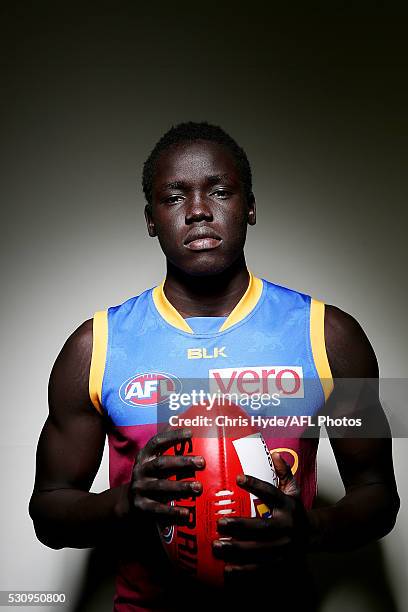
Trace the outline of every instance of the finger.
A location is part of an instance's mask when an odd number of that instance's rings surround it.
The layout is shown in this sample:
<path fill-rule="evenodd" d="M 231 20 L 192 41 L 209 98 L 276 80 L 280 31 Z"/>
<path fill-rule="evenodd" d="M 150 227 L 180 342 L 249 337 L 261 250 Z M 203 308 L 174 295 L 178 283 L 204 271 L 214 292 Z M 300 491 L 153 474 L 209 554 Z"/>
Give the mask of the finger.
<path fill-rule="evenodd" d="M 201 456 L 177 456 L 162 455 L 146 462 L 143 466 L 143 474 L 147 476 L 152 476 L 158 478 L 166 478 L 172 475 L 176 475 L 179 471 L 190 470 L 190 477 L 193 476 L 195 471 L 204 469 L 205 465 L 205 459 Z"/>
<path fill-rule="evenodd" d="M 284 505 L 284 494 L 276 487 L 270 483 L 249 475 L 238 475 L 236 480 L 238 485 L 245 490 L 250 492 L 260 499 L 272 509 L 273 506 L 277 506 Z"/>
<path fill-rule="evenodd" d="M 216 540 L 213 543 L 213 550 L 216 557 L 230 563 L 244 564 L 259 563 L 282 561 L 289 551 L 290 541 L 289 537 L 284 537 L 274 542 L 262 541 Z"/>
<path fill-rule="evenodd" d="M 144 497 L 158 501 L 167 502 L 178 499 L 186 499 L 191 497 L 200 495 L 202 491 L 202 484 L 198 481 L 174 481 L 163 479 L 144 480 L 142 484 L 137 490 L 138 494 Z"/>
<path fill-rule="evenodd" d="M 190 511 L 186 508 L 181 508 L 174 505 L 170 505 L 161 503 L 145 498 L 142 503 L 136 504 L 136 508 L 148 513 L 152 516 L 155 521 L 162 525 L 184 525 L 188 524 L 190 517 Z"/>
<path fill-rule="evenodd" d="M 293 474 L 290 466 L 277 451 L 276 453 L 272 453 L 272 458 L 274 465 L 276 473 L 279 479 L 279 489 L 285 494 L 294 497 L 300 496 L 300 488 Z"/>
<path fill-rule="evenodd" d="M 277 519 L 249 518 L 238 517 L 234 518 L 223 518 L 218 521 L 218 531 L 220 535 L 234 537 L 241 540 L 249 540 L 263 538 L 271 540 L 281 537 L 285 530 L 286 526 L 281 519 L 279 514 Z"/>
<path fill-rule="evenodd" d="M 162 453 L 174 446 L 178 444 L 184 445 L 188 452 L 192 452 L 192 445 L 191 441 L 192 433 L 191 429 L 183 428 L 179 428 L 171 430 L 167 430 L 159 433 L 154 436 L 148 441 L 141 454 L 143 455 L 142 460 L 145 461 Z"/>

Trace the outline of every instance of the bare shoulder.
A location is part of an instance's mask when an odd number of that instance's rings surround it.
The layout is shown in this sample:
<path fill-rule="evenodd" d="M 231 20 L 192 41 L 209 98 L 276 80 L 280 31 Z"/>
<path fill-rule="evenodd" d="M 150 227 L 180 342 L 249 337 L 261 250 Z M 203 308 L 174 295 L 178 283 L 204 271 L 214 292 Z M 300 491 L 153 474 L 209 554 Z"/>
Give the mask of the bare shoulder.
<path fill-rule="evenodd" d="M 325 312 L 325 323 L 324 321 L 326 349 L 332 373 L 334 378 L 345 378 L 349 377 L 374 378 L 378 376 L 378 366 L 376 356 L 372 346 L 367 336 L 359 322 L 352 316 L 334 305 L 326 305 Z"/>
<path fill-rule="evenodd" d="M 88 414 L 92 416 L 100 416 L 91 402 L 89 394 L 89 377 L 92 354 L 93 338 L 93 319 L 88 319 L 81 324 L 67 339 L 56 359 L 51 372 L 48 389 L 50 414 L 56 420 L 63 419 L 76 413 Z"/>
<path fill-rule="evenodd" d="M 73 332 L 66 341 L 57 359 L 62 360 L 77 360 L 89 362 L 92 355 L 93 333 L 93 319 L 89 319 L 85 321 L 77 328 Z"/>

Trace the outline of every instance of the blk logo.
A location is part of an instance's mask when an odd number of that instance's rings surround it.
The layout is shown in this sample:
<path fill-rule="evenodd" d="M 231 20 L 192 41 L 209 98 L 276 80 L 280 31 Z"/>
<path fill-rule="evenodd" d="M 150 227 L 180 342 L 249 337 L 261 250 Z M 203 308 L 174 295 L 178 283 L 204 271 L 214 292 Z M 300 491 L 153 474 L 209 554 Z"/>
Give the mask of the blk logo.
<path fill-rule="evenodd" d="M 208 352 L 207 348 L 191 348 L 187 349 L 187 355 L 188 359 L 214 359 L 220 357 L 227 357 L 225 350 L 225 346 L 221 347 L 214 347 L 213 351 L 209 350 Z"/>

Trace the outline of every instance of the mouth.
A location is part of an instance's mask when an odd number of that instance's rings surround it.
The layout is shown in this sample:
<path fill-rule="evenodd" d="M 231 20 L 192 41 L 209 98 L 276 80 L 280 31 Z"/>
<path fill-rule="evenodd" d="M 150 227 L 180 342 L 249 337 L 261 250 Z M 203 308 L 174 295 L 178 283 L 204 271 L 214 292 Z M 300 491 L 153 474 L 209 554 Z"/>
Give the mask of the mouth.
<path fill-rule="evenodd" d="M 221 238 L 215 231 L 210 228 L 206 227 L 192 229 L 188 234 L 184 242 L 184 246 L 190 250 L 194 251 L 211 250 L 217 248 L 222 242 Z"/>
<path fill-rule="evenodd" d="M 186 248 L 194 251 L 209 250 L 216 248 L 220 245 L 222 241 L 221 239 L 207 238 L 201 238 L 189 242 L 185 244 Z"/>

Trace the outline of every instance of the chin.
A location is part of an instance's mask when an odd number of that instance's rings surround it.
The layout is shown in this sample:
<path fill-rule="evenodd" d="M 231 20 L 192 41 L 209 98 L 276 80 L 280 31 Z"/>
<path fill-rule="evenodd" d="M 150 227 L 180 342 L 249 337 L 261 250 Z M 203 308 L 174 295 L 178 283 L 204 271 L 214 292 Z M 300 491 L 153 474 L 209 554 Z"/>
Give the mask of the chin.
<path fill-rule="evenodd" d="M 185 273 L 191 276 L 202 277 L 212 276 L 220 274 L 231 266 L 232 262 L 227 262 L 224 257 L 216 257 L 209 252 L 201 252 L 199 257 L 194 257 L 194 260 L 188 261 L 184 260 L 183 262 L 175 263 L 175 265 Z"/>

